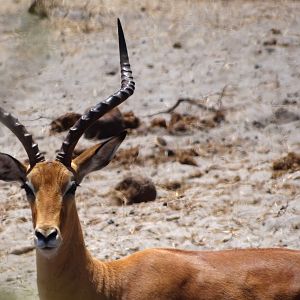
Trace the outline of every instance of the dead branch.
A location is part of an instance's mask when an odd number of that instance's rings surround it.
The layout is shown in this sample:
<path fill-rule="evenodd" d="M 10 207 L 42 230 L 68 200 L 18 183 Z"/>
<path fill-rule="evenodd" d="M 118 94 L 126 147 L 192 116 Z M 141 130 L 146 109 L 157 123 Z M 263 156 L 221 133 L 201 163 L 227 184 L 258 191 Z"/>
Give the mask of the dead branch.
<path fill-rule="evenodd" d="M 183 98 L 178 99 L 175 104 L 171 107 L 165 110 L 161 111 L 148 115 L 146 116 L 148 117 L 152 117 L 161 114 L 165 114 L 173 112 L 181 103 L 186 102 L 192 105 L 196 106 L 201 109 L 210 111 L 211 112 L 215 112 L 215 113 L 221 110 L 222 110 L 222 98 L 224 97 L 227 86 L 226 84 L 221 91 L 215 94 L 219 94 L 218 104 L 219 108 L 218 109 L 211 107 L 210 107 L 198 102 L 201 101 L 205 100 L 211 95 L 203 97 L 200 101 L 199 99 Z"/>

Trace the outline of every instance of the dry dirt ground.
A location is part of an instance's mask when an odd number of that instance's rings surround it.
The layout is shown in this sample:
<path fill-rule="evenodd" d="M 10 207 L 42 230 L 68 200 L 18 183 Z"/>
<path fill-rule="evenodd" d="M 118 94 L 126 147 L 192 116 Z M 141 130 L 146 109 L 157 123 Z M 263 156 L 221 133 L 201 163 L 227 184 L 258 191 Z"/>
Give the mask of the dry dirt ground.
<path fill-rule="evenodd" d="M 48 158 L 53 158 L 65 134 L 49 135 L 49 125 L 52 119 L 68 111 L 81 112 L 118 89 L 120 80 L 116 28 L 116 17 L 122 18 L 137 88 L 135 94 L 120 108 L 124 112 L 132 110 L 142 121 L 140 128 L 130 132 L 120 151 L 138 147 L 139 156 L 115 161 L 104 170 L 95 173 L 85 179 L 77 194 L 77 203 L 87 246 L 94 255 L 103 260 L 119 258 L 141 249 L 152 247 L 174 247 L 188 249 L 226 249 L 240 247 L 279 247 L 300 248 L 300 171 L 296 161 L 281 171 L 273 172 L 273 162 L 291 152 L 300 153 L 300 2 L 296 1 L 136 1 L 64 1 L 47 8 L 48 18 L 40 19 L 27 13 L 30 0 L 1 1 L 0 14 L 0 98 L 1 106 L 17 115 L 33 134 Z M 30 251 L 32 243 L 32 227 L 29 206 L 19 185 L 0 182 L 0 299 L 37 299 L 34 249 Z M 110 201 L 112 188 L 128 173 L 151 177 L 158 189 L 157 201 L 127 206 L 116 206 Z M 1 125 L 0 130 L 0 151 L 9 153 L 22 160 L 27 156 L 16 138 Z M 148 115 L 170 108 L 179 98 L 191 98 L 200 106 L 184 102 L 174 110 L 181 115 L 162 114 L 152 117 Z M 152 120 L 157 117 L 175 121 L 179 118 L 179 123 L 168 128 L 151 126 Z M 168 155 L 174 151 L 188 152 L 188 159 L 178 159 Z M 79 146 L 91 145 L 90 141 L 82 139 Z M 160 149 L 165 141 L 168 149 Z M 28 252 L 21 255 L 25 247 L 29 247 Z M 217 119 L 215 110 L 223 116 Z"/>

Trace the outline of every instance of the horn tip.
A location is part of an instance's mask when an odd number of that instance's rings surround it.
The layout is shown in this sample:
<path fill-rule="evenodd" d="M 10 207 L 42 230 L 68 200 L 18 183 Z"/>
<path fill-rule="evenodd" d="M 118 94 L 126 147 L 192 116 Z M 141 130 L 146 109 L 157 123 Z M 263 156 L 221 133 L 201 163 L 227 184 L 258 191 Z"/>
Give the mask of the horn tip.
<path fill-rule="evenodd" d="M 119 18 L 117 20 L 118 33 L 120 37 L 120 35 L 123 36 L 124 36 L 124 34 L 121 22 Z M 124 37 L 123 38 L 124 40 Z"/>

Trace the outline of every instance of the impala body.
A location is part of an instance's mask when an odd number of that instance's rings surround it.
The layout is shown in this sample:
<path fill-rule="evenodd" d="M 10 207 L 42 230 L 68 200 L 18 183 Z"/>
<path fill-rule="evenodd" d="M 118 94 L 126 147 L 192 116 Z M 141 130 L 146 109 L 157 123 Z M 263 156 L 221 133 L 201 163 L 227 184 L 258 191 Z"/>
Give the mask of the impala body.
<path fill-rule="evenodd" d="M 107 165 L 126 136 L 125 132 L 104 142 L 91 147 L 72 161 L 72 153 L 80 137 L 96 120 L 125 100 L 135 91 L 124 37 L 120 22 L 118 21 L 122 84 L 120 90 L 84 114 L 70 130 L 55 161 L 46 161 L 24 126 L 10 114 L 0 107 L 0 121 L 14 133 L 24 146 L 29 158 L 28 166 L 7 154 L 0 153 L 0 179 L 7 181 L 19 181 L 26 192 L 31 209 L 36 248 L 37 280 L 40 299 L 45 300 L 100 300 L 104 299 L 141 300 L 215 300 L 219 299 L 234 300 L 256 299 L 261 300 L 291 300 L 300 299 L 300 251 L 284 249 L 256 249 L 217 251 L 184 251 L 172 249 L 150 249 L 136 253 L 126 258 L 110 262 L 102 262 L 92 257 L 85 246 L 75 201 L 75 193 L 84 176 Z"/>

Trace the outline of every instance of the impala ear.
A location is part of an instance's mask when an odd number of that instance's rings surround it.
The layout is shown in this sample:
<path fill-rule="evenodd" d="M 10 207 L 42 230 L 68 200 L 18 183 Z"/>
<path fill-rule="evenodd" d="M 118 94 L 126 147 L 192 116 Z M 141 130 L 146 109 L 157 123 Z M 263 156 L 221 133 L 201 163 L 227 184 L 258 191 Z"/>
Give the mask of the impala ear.
<path fill-rule="evenodd" d="M 111 160 L 114 156 L 118 148 L 122 142 L 125 138 L 127 133 L 125 131 L 117 137 L 113 137 L 100 144 L 93 146 L 82 153 L 72 161 L 72 167 L 76 172 L 78 181 L 81 182 L 84 177 L 89 173 L 99 170 L 108 165 Z"/>
<path fill-rule="evenodd" d="M 9 155 L 4 153 L 0 153 L 0 180 L 7 181 L 17 181 L 24 182 L 26 179 L 26 172 L 27 168 L 20 162 L 16 159 Z"/>

